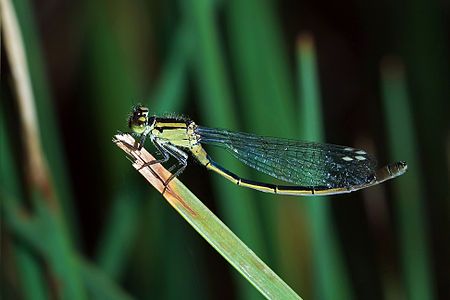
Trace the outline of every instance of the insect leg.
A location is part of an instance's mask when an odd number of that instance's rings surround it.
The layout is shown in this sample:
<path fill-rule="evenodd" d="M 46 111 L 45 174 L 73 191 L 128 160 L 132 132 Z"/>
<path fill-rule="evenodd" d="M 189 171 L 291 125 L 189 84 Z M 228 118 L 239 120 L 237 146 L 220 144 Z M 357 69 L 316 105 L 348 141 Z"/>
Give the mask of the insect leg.
<path fill-rule="evenodd" d="M 140 135 L 139 139 L 140 140 L 136 139 L 134 144 L 134 148 L 138 150 L 141 150 L 145 143 L 145 141 L 147 137 L 147 132 L 146 134 L 145 132 Z"/>
<path fill-rule="evenodd" d="M 143 168 L 151 166 L 151 165 L 160 163 L 160 164 L 164 163 L 168 161 L 170 156 L 169 157 L 170 152 L 166 150 L 162 143 L 161 143 L 156 140 L 152 140 L 153 143 L 158 152 L 159 155 L 160 153 L 163 157 L 164 158 L 154 160 L 149 162 L 147 162 L 140 167 L 139 170 L 143 169 Z"/>
<path fill-rule="evenodd" d="M 184 152 L 178 148 L 170 144 L 163 144 L 165 145 L 161 145 L 164 149 L 166 151 L 178 161 L 176 165 L 173 166 L 169 169 L 171 170 L 177 167 L 178 165 L 178 170 L 173 173 L 164 183 L 165 187 L 163 193 L 167 188 L 167 187 L 171 180 L 178 176 L 183 172 L 187 165 L 187 163 L 188 155 Z"/>

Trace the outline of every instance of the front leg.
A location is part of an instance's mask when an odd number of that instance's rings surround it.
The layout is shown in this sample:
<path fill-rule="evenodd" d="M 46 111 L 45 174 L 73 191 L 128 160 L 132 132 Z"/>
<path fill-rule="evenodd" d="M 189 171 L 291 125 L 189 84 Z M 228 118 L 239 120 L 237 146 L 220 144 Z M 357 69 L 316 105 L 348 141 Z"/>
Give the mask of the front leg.
<path fill-rule="evenodd" d="M 144 145 L 147 135 L 148 134 L 144 133 L 136 137 L 136 134 L 132 133 L 126 133 L 130 135 L 134 138 L 134 143 L 133 145 L 123 141 L 121 141 L 121 143 L 131 150 L 134 151 L 140 151 Z M 122 135 L 125 134 L 120 131 L 118 131 L 118 134 Z"/>
<path fill-rule="evenodd" d="M 176 165 L 174 165 L 169 168 L 169 172 L 176 168 L 178 166 L 179 168 L 164 182 L 164 186 L 163 195 L 166 190 L 168 186 L 168 185 L 173 179 L 177 177 L 183 172 L 187 165 L 187 162 L 188 156 L 185 152 L 174 146 L 170 144 L 167 144 L 163 145 L 164 150 L 168 153 L 178 161 Z"/>
<path fill-rule="evenodd" d="M 144 163 L 138 170 L 140 170 L 151 165 L 160 163 L 160 164 L 164 163 L 168 161 L 171 153 L 165 149 L 164 144 L 161 143 L 156 140 L 152 139 L 152 141 L 159 154 L 160 154 L 164 157 L 160 159 L 156 159 L 152 161 Z"/>
<path fill-rule="evenodd" d="M 144 132 L 140 137 L 139 141 L 139 143 L 137 138 L 135 141 L 134 147 L 138 150 L 141 150 L 145 143 L 147 137 L 147 133 Z M 152 143 L 156 144 L 155 142 Z"/>

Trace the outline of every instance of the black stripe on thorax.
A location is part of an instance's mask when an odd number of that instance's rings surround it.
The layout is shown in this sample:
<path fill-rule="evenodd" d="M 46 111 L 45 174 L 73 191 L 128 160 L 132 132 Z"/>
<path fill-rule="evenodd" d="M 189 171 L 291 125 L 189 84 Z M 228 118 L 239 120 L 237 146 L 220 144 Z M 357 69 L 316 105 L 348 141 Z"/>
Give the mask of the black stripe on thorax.
<path fill-rule="evenodd" d="M 188 120 L 183 120 L 176 118 L 157 118 L 156 120 L 155 129 L 159 130 L 160 131 L 174 129 L 186 129 L 189 125 L 192 122 Z"/>

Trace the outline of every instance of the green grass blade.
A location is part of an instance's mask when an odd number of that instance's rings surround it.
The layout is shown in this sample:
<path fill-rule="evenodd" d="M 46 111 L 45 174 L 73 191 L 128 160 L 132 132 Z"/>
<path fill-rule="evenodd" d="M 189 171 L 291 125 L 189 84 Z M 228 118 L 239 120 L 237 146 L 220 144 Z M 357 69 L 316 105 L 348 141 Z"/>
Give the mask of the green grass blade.
<path fill-rule="evenodd" d="M 105 225 L 102 229 L 96 251 L 96 258 L 99 266 L 113 278 L 120 278 L 125 268 L 124 262 L 130 262 L 129 252 L 133 237 L 140 220 L 135 213 L 140 211 L 142 203 L 136 198 L 130 199 L 128 192 L 135 186 L 123 184 L 124 178 L 130 178 L 131 173 L 126 171 L 126 163 L 117 160 L 117 154 L 111 148 L 109 144 L 111 134 L 126 126 L 126 116 L 134 102 L 139 102 L 139 86 L 141 70 L 143 64 L 137 65 L 139 52 L 135 35 L 137 23 L 143 21 L 138 19 L 141 15 L 132 15 L 137 8 L 128 2 L 117 3 L 109 6 L 105 1 L 85 1 L 82 5 L 84 14 L 79 16 L 90 27 L 86 32 L 86 80 L 85 84 L 88 88 L 89 94 L 82 98 L 88 100 L 83 104 L 83 110 L 88 113 L 89 123 L 84 125 L 92 130 L 91 137 L 99 149 L 98 164 L 107 167 L 98 171 L 103 173 L 103 181 L 106 185 L 119 188 L 107 189 L 102 192 L 99 202 L 106 206 L 112 201 Z M 142 32 L 149 29 L 144 27 Z M 141 49 L 146 46 L 141 44 Z"/>
<path fill-rule="evenodd" d="M 39 211 L 40 215 L 33 217 L 28 216 L 17 204 L 17 200 L 7 192 L 0 190 L 0 194 L 2 200 L 0 209 L 5 212 L 5 223 L 12 233 L 29 249 L 40 256 L 45 259 L 51 269 L 61 273 L 61 267 L 64 260 L 61 256 L 58 249 L 54 249 L 54 242 L 48 239 L 48 232 L 52 230 L 59 230 L 62 228 L 54 228 L 57 221 L 52 213 L 45 207 L 41 207 Z M 82 276 L 82 280 L 85 287 L 93 299 L 121 299 L 126 300 L 131 298 L 108 278 L 106 274 L 87 261 L 76 253 L 72 253 L 69 258 L 73 260 L 73 265 Z M 55 291 L 62 299 L 82 299 L 75 293 L 68 293 L 64 287 L 59 285 L 59 289 Z M 70 274 L 61 274 L 58 278 L 60 283 L 66 282 L 64 276 L 70 276 Z M 30 299 L 37 299 L 32 296 Z M 48 297 L 43 298 L 48 300 Z"/>
<path fill-rule="evenodd" d="M 425 187 L 426 197 L 428 201 L 425 206 L 429 212 L 430 238 L 432 252 L 435 257 L 432 273 L 436 276 L 431 280 L 437 294 L 449 299 L 450 293 L 448 278 L 450 259 L 450 234 L 442 236 L 442 228 L 450 228 L 450 166 L 442 163 L 448 159 L 449 148 L 448 143 L 450 128 L 449 122 L 450 108 L 450 51 L 448 17 L 448 5 L 444 5 L 439 1 L 425 1 L 411 1 L 408 6 L 396 1 L 389 2 L 392 6 L 394 30 L 397 34 L 391 38 L 396 41 L 396 50 L 401 55 L 406 67 L 410 105 L 415 125 L 415 134 L 421 167 L 424 175 L 422 183 Z"/>
<path fill-rule="evenodd" d="M 7 259 L 12 258 L 13 263 L 17 264 L 18 277 L 20 278 L 18 283 L 22 292 L 21 296 L 25 299 L 48 299 L 48 294 L 45 287 L 44 272 L 42 265 L 30 249 L 15 240 L 12 246 L 12 257 L 7 257 L 6 253 L 2 253 L 2 259 Z M 1 139 L 0 146 L 0 190 L 18 197 L 14 199 L 19 199 L 24 196 L 21 193 L 19 178 L 15 161 L 10 143 L 11 140 L 6 125 L 6 113 L 5 109 L 6 103 L 6 95 L 2 94 L 2 105 L 0 105 L 0 135 Z M 3 226 L 4 215 L 5 211 L 2 209 L 0 212 L 0 218 Z M 8 236 L 3 236 L 3 228 L 2 230 L 2 239 L 6 240 Z M 19 205 L 18 200 L 14 205 Z M 5 201 L 3 196 L 1 201 Z M 6 264 L 3 260 L 2 265 Z M 3 296 L 8 297 L 6 293 Z"/>
<path fill-rule="evenodd" d="M 142 203 L 141 199 L 144 195 L 138 187 L 134 187 L 132 182 L 128 181 L 115 193 L 107 221 L 105 226 L 105 230 L 101 236 L 99 243 L 99 247 L 97 251 L 97 261 L 100 267 L 114 278 L 119 278 L 125 268 L 128 257 L 130 254 L 133 242 L 137 234 L 137 228 L 139 225 L 139 213 L 142 208 Z M 131 196 L 130 190 L 135 191 Z"/>
<path fill-rule="evenodd" d="M 108 217 L 107 224 L 100 240 L 99 246 L 97 250 L 97 257 L 100 267 L 117 279 L 121 275 L 130 254 L 133 240 L 137 235 L 141 224 L 141 211 L 145 206 L 141 198 L 148 198 L 143 192 L 141 186 L 134 184 L 134 180 L 128 180 L 120 188 L 113 197 L 111 208 Z M 182 23 L 178 28 L 171 46 L 171 51 L 165 64 L 161 72 L 161 76 L 156 85 L 154 90 L 149 98 L 148 104 L 152 112 L 157 114 L 175 111 L 179 111 L 185 98 L 187 79 L 187 68 L 192 52 L 192 45 L 190 37 L 190 32 L 188 24 Z M 158 207 L 152 207 L 152 221 L 161 220 L 161 212 Z M 155 225 L 146 236 L 149 240 L 155 233 L 151 230 L 157 230 Z M 184 279 L 181 283 L 191 284 L 188 280 Z M 132 173 L 125 176 L 133 178 Z M 132 197 L 129 191 L 134 191 Z M 178 268 L 176 272 L 180 271 L 179 265 Z M 173 291 L 173 289 L 168 289 L 168 291 Z M 178 248 L 176 244 L 174 247 Z"/>
<path fill-rule="evenodd" d="M 288 70 L 287 55 L 283 48 L 282 34 L 274 13 L 275 9 L 273 3 L 267 0 L 259 1 L 252 0 L 246 1 L 233 0 L 226 4 L 232 56 L 236 70 L 235 74 L 245 117 L 244 121 L 249 128 L 261 130 L 262 135 L 279 135 L 281 129 L 284 136 L 293 138 L 296 132 L 295 127 L 295 114 L 292 108 L 294 104 L 294 92 L 291 75 Z M 267 122 L 268 115 L 277 122 Z"/>
<path fill-rule="evenodd" d="M 275 136 L 295 139 L 296 135 L 295 104 L 293 82 L 288 63 L 288 52 L 284 50 L 283 36 L 277 16 L 276 2 L 268 1 L 243 1 L 235 0 L 225 2 L 226 24 L 232 63 L 237 90 L 237 95 L 244 131 L 270 136 Z M 303 212 L 294 208 L 298 205 L 293 201 L 284 201 L 281 196 L 253 192 L 262 215 L 261 227 L 266 240 L 268 256 L 285 279 L 292 283 L 294 289 L 299 290 L 308 295 L 307 284 L 302 286 L 304 274 L 299 266 L 309 259 L 303 250 L 306 229 L 299 220 L 304 220 Z M 274 179 L 257 172 L 250 170 L 251 178 L 262 181 L 270 181 Z M 299 247 L 301 252 L 299 256 Z"/>
<path fill-rule="evenodd" d="M 171 174 L 160 165 L 156 164 L 149 168 L 140 168 L 147 162 L 155 160 L 144 148 L 141 152 L 131 150 L 128 145 L 134 145 L 134 139 L 129 135 L 115 135 L 115 143 L 131 157 L 135 162 L 133 165 L 166 199 L 173 208 L 209 243 L 238 271 L 257 289 L 268 299 L 299 299 L 301 298 L 267 266 L 242 242 L 197 198 L 177 179 L 172 180 L 170 184 L 164 192 L 163 180 L 169 178 Z"/>
<path fill-rule="evenodd" d="M 165 65 L 164 66 L 160 79 L 150 97 L 149 106 L 152 112 L 158 114 L 176 111 L 181 111 L 181 107 L 186 94 L 187 84 L 187 76 L 188 66 L 192 59 L 193 49 L 191 25 L 186 22 L 182 22 L 176 32 L 171 48 L 171 52 Z"/>
<path fill-rule="evenodd" d="M 315 297 L 322 299 L 351 299 L 352 295 L 348 276 L 346 272 L 344 261 L 333 227 L 333 222 L 330 211 L 331 207 L 328 197 L 317 198 L 307 202 L 311 230 L 315 276 Z M 320 88 L 317 69 L 317 60 L 313 40 L 310 35 L 304 35 L 299 38 L 297 54 L 298 63 L 300 107 L 301 133 L 302 139 L 313 141 L 324 141 L 324 133 L 321 104 Z"/>
<path fill-rule="evenodd" d="M 215 127 L 228 128 L 235 128 L 238 123 L 236 109 L 233 104 L 230 85 L 227 78 L 224 63 L 223 52 L 220 46 L 219 38 L 213 18 L 213 5 L 207 1 L 192 1 L 192 5 L 186 5 L 185 9 L 194 27 L 193 29 L 196 43 L 197 59 L 194 63 L 200 95 L 201 112 L 204 120 Z M 217 195 L 221 198 L 221 205 L 226 217 L 236 228 L 240 235 L 246 236 L 257 249 L 263 249 L 255 215 L 250 192 L 233 186 L 219 178 L 214 177 L 215 184 L 220 191 Z M 239 163 L 234 160 L 230 160 L 226 154 L 213 151 L 218 161 L 227 161 L 227 166 L 245 176 L 245 168 Z"/>
<path fill-rule="evenodd" d="M 237 110 L 233 102 L 231 86 L 228 79 L 225 64 L 224 51 L 221 45 L 220 37 L 215 19 L 214 3 L 206 0 L 184 2 L 183 8 L 187 19 L 192 25 L 193 35 L 195 43 L 195 60 L 192 61 L 195 74 L 195 78 L 199 93 L 199 105 L 201 116 L 207 125 L 233 129 L 238 125 Z M 225 218 L 239 235 L 259 253 L 264 253 L 265 249 L 256 212 L 256 208 L 251 192 L 229 184 L 217 176 L 213 176 L 212 180 L 216 189 L 220 208 Z M 225 164 L 229 168 L 241 175 L 248 177 L 246 170 L 240 163 L 230 157 L 227 153 L 213 150 L 211 153 L 215 160 Z M 240 298 L 249 299 L 258 296 L 248 285 L 239 285 L 242 281 L 238 279 Z"/>
<path fill-rule="evenodd" d="M 83 280 L 87 290 L 91 299 L 97 299 L 120 300 L 129 300 L 134 299 L 124 291 L 101 270 L 91 263 L 87 261 L 82 257 L 77 257 L 77 263 L 83 276 Z"/>
<path fill-rule="evenodd" d="M 75 250 L 71 247 L 66 230 L 61 219 L 61 216 L 48 206 L 44 197 L 39 193 L 35 192 L 32 199 L 36 204 L 36 217 L 38 218 L 41 231 L 38 236 L 46 245 L 46 260 L 51 265 L 54 278 L 60 282 L 60 289 L 58 289 L 58 294 L 61 298 L 68 299 L 87 299 L 86 291 L 82 282 L 83 278 L 75 259 Z"/>
<path fill-rule="evenodd" d="M 29 74 L 29 68 L 25 51 L 20 27 L 12 3 L 5 0 L 2 4 L 2 15 L 5 21 L 5 36 L 7 55 L 14 81 L 17 98 L 17 105 L 19 109 L 19 114 L 17 122 L 21 130 L 20 134 L 23 139 L 23 166 L 27 187 L 34 211 L 38 218 L 43 217 L 42 222 L 56 220 L 41 238 L 48 242 L 49 257 L 60 260 L 54 266 L 52 275 L 60 280 L 60 295 L 67 299 L 85 299 L 85 292 L 81 284 L 81 279 L 72 259 L 71 245 L 69 237 L 52 180 L 47 168 L 47 161 L 41 145 L 38 117 L 35 109 L 36 105 Z M 49 213 L 44 216 L 40 214 L 41 210 Z"/>
<path fill-rule="evenodd" d="M 155 56 L 145 47 L 149 44 L 142 43 L 141 36 L 152 36 L 157 28 L 150 27 L 139 27 L 150 19 L 144 3 L 125 2 L 111 6 L 106 2 L 90 2 L 86 1 L 88 24 L 94 24 L 88 34 L 89 46 L 87 50 L 90 61 L 88 68 L 92 86 L 92 95 L 88 97 L 96 100 L 86 104 L 94 114 L 92 118 L 98 126 L 94 126 L 95 142 L 100 144 L 102 155 L 100 159 L 105 159 L 100 164 L 109 167 L 106 179 L 111 186 L 121 186 L 115 190 L 105 191 L 103 201 L 107 202 L 110 195 L 113 202 L 105 226 L 101 235 L 96 254 L 100 266 L 114 278 L 121 278 L 134 284 L 138 297 L 145 298 L 154 297 L 154 290 L 161 290 L 163 294 L 173 293 L 175 299 L 192 294 L 194 299 L 201 297 L 202 290 L 197 289 L 192 277 L 176 280 L 170 275 L 174 273 L 186 274 L 191 271 L 189 267 L 181 264 L 162 264 L 161 260 L 155 261 L 150 252 L 145 255 L 136 255 L 134 246 L 137 242 L 141 248 L 154 249 L 155 238 L 162 222 L 160 206 L 150 212 L 155 225 L 144 232 L 139 229 L 144 222 L 142 210 L 148 208 L 143 200 L 152 196 L 143 192 L 141 186 L 133 184 L 135 175 L 123 168 L 125 161 L 112 158 L 118 154 L 105 143 L 117 128 L 123 129 L 126 125 L 125 119 L 133 103 L 144 102 L 140 96 L 144 86 L 148 86 L 149 80 L 142 80 L 148 65 L 148 60 Z M 187 78 L 186 74 L 192 50 L 189 24 L 180 22 L 160 77 L 146 104 L 153 113 L 175 111 L 182 105 L 185 95 Z M 172 286 L 168 287 L 149 281 L 148 277 L 138 275 L 153 269 L 152 275 L 159 276 L 162 282 L 169 282 Z M 177 249 L 183 246 L 181 240 L 166 241 L 169 248 Z M 172 234 L 180 228 L 169 228 Z M 190 291 L 180 289 L 186 286 Z M 118 184 L 124 180 L 127 184 Z M 198 269 L 199 263 L 193 263 Z M 179 259 L 173 257 L 171 262 Z M 126 268 L 128 262 L 132 267 Z M 127 276 L 123 276 L 126 270 Z"/>
<path fill-rule="evenodd" d="M 54 187 L 60 203 L 64 216 L 63 220 L 69 228 L 68 234 L 74 239 L 76 244 L 78 240 L 78 223 L 72 197 L 73 193 L 68 177 L 67 159 L 64 155 L 59 127 L 56 119 L 55 109 L 53 106 L 45 66 L 44 56 L 41 49 L 40 39 L 31 6 L 28 0 L 14 0 L 13 3 L 17 13 L 17 17 L 23 37 L 23 44 L 27 59 L 28 69 L 35 101 L 36 113 L 39 120 L 39 127 L 40 137 L 43 150 L 46 155 L 49 167 L 53 175 Z"/>
<path fill-rule="evenodd" d="M 153 287 L 145 294 L 153 298 L 180 299 L 178 298 L 195 299 L 208 298 L 208 288 L 198 289 L 195 278 L 205 278 L 206 286 L 208 281 L 207 268 L 202 258 L 195 256 L 188 260 L 178 254 L 179 249 L 188 245 L 190 250 L 196 252 L 198 244 L 192 240 L 193 235 L 180 220 L 173 220 L 171 212 L 163 203 L 152 203 L 149 207 L 148 214 L 151 218 L 142 222 L 142 232 L 148 232 L 149 227 L 151 237 L 140 252 L 141 259 L 150 261 L 149 266 L 155 270 L 159 270 L 159 277 L 155 271 L 155 276 L 159 282 L 154 282 Z M 192 27 L 189 22 L 181 20 L 176 28 L 173 38 L 169 46 L 169 53 L 149 101 L 149 107 L 152 112 L 158 115 L 182 111 L 187 99 L 188 79 L 188 70 L 194 54 L 193 50 Z M 155 244 L 160 244 L 159 250 L 154 249 Z M 153 192 L 152 199 L 160 197 Z M 187 279 L 185 274 L 191 274 Z M 172 286 L 177 286 L 176 290 Z"/>
<path fill-rule="evenodd" d="M 41 269 L 37 259 L 30 251 L 21 245 L 14 246 L 15 258 L 17 262 L 20 279 L 20 284 L 21 296 L 23 296 L 23 299 L 41 300 L 50 299 L 48 291 L 46 289 L 46 284 L 44 281 L 44 270 Z"/>
<path fill-rule="evenodd" d="M 427 222 L 424 215 L 424 208 L 425 196 L 423 183 L 422 170 L 419 159 L 417 144 L 403 67 L 398 61 L 386 61 L 382 66 L 381 71 L 384 109 L 386 117 L 388 140 L 392 160 L 405 160 L 408 164 L 408 173 L 392 183 L 394 190 L 396 209 L 399 222 L 399 232 L 403 271 L 408 299 L 434 299 L 432 284 L 433 280 L 429 258 Z"/>
<path fill-rule="evenodd" d="M 92 128 L 94 137 L 102 155 L 99 159 L 104 160 L 98 163 L 114 167 L 109 169 L 104 180 L 114 186 L 122 180 L 122 176 L 126 173 L 126 164 L 117 161 L 117 156 L 108 145 L 111 134 L 119 128 L 126 126 L 126 115 L 135 100 L 139 100 L 139 69 L 132 57 L 136 46 L 130 44 L 133 40 L 127 40 L 126 34 L 133 26 L 127 23 L 128 18 L 117 11 L 120 7 L 114 6 L 108 9 L 106 4 L 101 1 L 86 1 L 85 6 L 86 13 L 82 16 L 87 19 L 88 24 L 96 24 L 87 33 L 87 40 L 89 47 L 87 51 L 87 61 L 88 67 L 86 80 L 91 92 L 87 98 L 96 100 L 84 103 L 86 111 L 90 112 L 91 121 L 97 125 Z M 115 30 L 115 24 L 121 24 L 120 28 L 124 27 L 123 31 Z M 106 8 L 110 13 L 105 15 Z"/>

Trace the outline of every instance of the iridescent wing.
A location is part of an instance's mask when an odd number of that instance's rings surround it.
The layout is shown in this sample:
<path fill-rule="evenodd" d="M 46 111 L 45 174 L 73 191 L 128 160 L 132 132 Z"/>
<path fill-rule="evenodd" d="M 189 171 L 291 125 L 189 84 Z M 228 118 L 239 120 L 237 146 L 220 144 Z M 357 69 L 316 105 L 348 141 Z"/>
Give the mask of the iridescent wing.
<path fill-rule="evenodd" d="M 330 144 L 308 142 L 261 136 L 251 134 L 234 132 L 225 130 L 202 127 L 197 127 L 196 132 L 200 137 L 200 143 L 214 145 L 228 150 L 238 159 L 249 166 L 259 171 L 286 182 L 301 186 L 314 187 L 322 186 L 330 188 L 346 188 L 369 183 L 373 181 L 376 168 L 376 160 L 363 150 L 356 149 L 349 147 Z"/>

